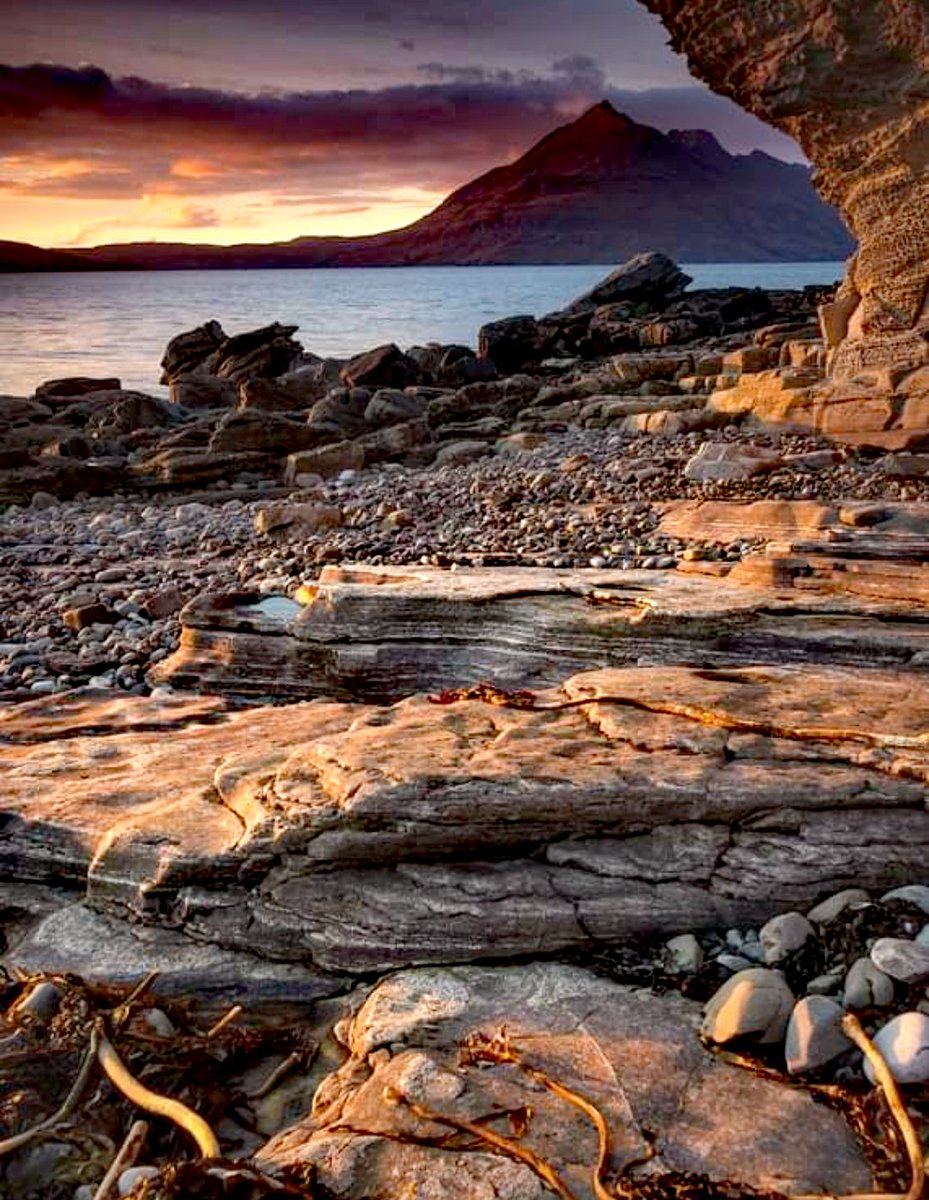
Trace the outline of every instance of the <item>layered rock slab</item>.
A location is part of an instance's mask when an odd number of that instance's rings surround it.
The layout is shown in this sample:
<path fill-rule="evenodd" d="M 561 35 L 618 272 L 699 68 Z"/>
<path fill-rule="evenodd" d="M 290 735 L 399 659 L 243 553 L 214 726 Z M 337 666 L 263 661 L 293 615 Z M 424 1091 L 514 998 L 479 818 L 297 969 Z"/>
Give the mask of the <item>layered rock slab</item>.
<path fill-rule="evenodd" d="M 180 649 L 151 673 L 151 681 L 223 694 L 296 698 L 333 695 L 384 702 L 414 692 L 454 687 L 486 677 L 504 688 L 551 686 L 577 670 L 639 662 L 744 663 L 762 658 L 904 664 L 929 647 L 922 595 L 849 595 L 836 580 L 796 591 L 791 576 L 729 580 L 678 571 L 563 570 L 539 568 L 442 570 L 434 567 L 325 567 L 318 581 L 301 590 L 299 603 L 283 597 L 204 596 L 190 603 L 181 614 L 182 632 Z M 758 506 L 730 505 L 723 511 L 739 537 L 782 536 L 787 532 L 851 538 L 834 507 L 802 502 L 777 506 L 766 527 Z M 675 517 L 685 536 L 715 537 L 711 516 L 719 507 L 692 505 Z M 671 512 L 664 526 L 676 533 Z"/>
<path fill-rule="evenodd" d="M 678 667 L 604 670 L 575 676 L 541 700 L 562 707 L 537 713 L 464 699 L 440 706 L 419 695 L 388 708 L 322 701 L 225 713 L 180 729 L 70 734 L 50 743 L 29 730 L 34 704 L 17 732 L 14 708 L 7 722 L 8 744 L 0 747 L 0 861 L 11 878 L 86 886 L 88 904 L 105 912 L 178 928 L 198 940 L 336 971 L 368 972 L 417 963 L 547 953 L 575 946 L 763 919 L 849 885 L 885 887 L 921 879 L 929 841 L 927 683 L 921 674 L 770 665 L 722 671 Z"/>
<path fill-rule="evenodd" d="M 588 1119 L 507 1064 L 478 1069 L 462 1065 L 459 1046 L 475 1033 L 496 1037 L 504 1025 L 509 1042 L 532 1064 L 592 1101 L 602 1113 L 615 1140 L 607 1175 L 631 1167 L 633 1178 L 683 1170 L 759 1187 L 838 1194 L 870 1188 L 870 1173 L 841 1118 L 804 1094 L 715 1059 L 697 1040 L 698 1006 L 677 996 L 655 997 L 556 963 L 503 968 L 443 968 L 402 972 L 376 985 L 340 1033 L 348 1055 L 345 1064 L 318 1087 L 311 1117 L 274 1138 L 258 1155 L 264 1169 L 313 1166 L 319 1181 L 337 1197 L 359 1198 L 375 1194 L 388 1200 L 403 1196 L 442 1197 L 453 1194 L 506 1196 L 514 1200 L 540 1200 L 549 1192 L 527 1166 L 474 1146 L 447 1144 L 448 1127 L 411 1110 L 405 1100 L 438 1115 L 471 1121 L 489 1120 L 491 1129 L 514 1136 L 504 1114 L 532 1108 L 521 1142 L 555 1166 L 578 1198 L 592 1198 L 592 1170 L 597 1158 L 597 1137 Z"/>

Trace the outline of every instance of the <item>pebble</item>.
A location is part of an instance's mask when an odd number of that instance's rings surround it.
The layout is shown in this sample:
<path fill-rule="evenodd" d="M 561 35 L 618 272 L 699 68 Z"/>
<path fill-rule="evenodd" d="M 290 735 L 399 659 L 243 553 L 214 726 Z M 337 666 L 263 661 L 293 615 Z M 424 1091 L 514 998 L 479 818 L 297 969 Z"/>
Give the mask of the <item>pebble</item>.
<path fill-rule="evenodd" d="M 683 974 L 687 975 L 696 974 L 702 966 L 704 959 L 704 952 L 697 938 L 692 934 L 683 934 L 669 940 L 665 946 L 667 969 L 672 974 Z"/>
<path fill-rule="evenodd" d="M 870 957 L 873 964 L 891 978 L 904 983 L 914 983 L 929 978 L 929 947 L 903 938 L 879 938 L 870 951 Z"/>
<path fill-rule="evenodd" d="M 873 1040 L 876 1047 L 882 1054 L 896 1080 L 901 1084 L 929 1082 L 929 1017 L 919 1012 L 907 1011 L 894 1018 L 878 1031 Z M 866 1059 L 864 1066 L 865 1073 L 870 1082 L 875 1083 L 872 1067 Z"/>
<path fill-rule="evenodd" d="M 759 932 L 765 963 L 769 965 L 779 963 L 805 944 L 808 939 L 815 936 L 815 932 L 809 920 L 801 913 L 794 911 L 778 915 L 766 923 Z"/>
<path fill-rule="evenodd" d="M 146 1180 L 156 1179 L 160 1173 L 158 1167 L 141 1165 L 128 1168 L 120 1174 L 117 1186 L 118 1196 L 128 1196 L 136 1186 Z"/>
<path fill-rule="evenodd" d="M 786 1033 L 785 1056 L 788 1072 L 792 1074 L 804 1073 L 820 1068 L 850 1049 L 852 1044 L 842 1031 L 840 1026 L 843 1010 L 836 1002 L 824 996 L 812 995 L 799 1000 L 792 1010 Z"/>
<path fill-rule="evenodd" d="M 741 971 L 726 982 L 711 998 L 706 1005 L 702 1031 L 709 1040 L 722 1044 L 744 1037 L 763 1044 L 777 1043 L 783 1039 L 794 1004 L 794 997 L 783 978 L 778 972 L 764 968 L 755 967 Z"/>
<path fill-rule="evenodd" d="M 868 957 L 860 957 L 852 964 L 846 976 L 844 987 L 844 1003 L 848 1009 L 864 1009 L 874 1007 L 884 1007 L 892 1003 L 894 996 L 894 985 L 892 979 Z"/>

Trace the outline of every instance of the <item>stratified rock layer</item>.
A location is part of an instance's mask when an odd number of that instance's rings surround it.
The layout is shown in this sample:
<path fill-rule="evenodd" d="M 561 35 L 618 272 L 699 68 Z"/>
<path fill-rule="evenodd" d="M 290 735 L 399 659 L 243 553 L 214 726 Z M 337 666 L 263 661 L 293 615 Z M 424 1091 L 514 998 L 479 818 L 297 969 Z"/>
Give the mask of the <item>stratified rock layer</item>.
<path fill-rule="evenodd" d="M 626 668 L 577 674 L 543 702 L 581 704 L 538 713 L 464 699 L 440 706 L 419 695 L 388 708 L 321 701 L 225 713 L 139 699 L 123 701 L 127 718 L 89 697 L 47 699 L 59 722 L 54 741 L 41 720 L 41 702 L 6 710 L 0 726 L 0 861 L 7 878 L 86 887 L 88 904 L 106 912 L 178 927 L 196 939 L 337 971 L 368 972 L 404 965 L 547 953 L 585 944 L 763 919 L 853 884 L 877 889 L 922 879 L 929 842 L 929 745 L 924 734 L 929 688 L 921 671 L 869 671 L 805 666 L 718 670 L 677 667 Z"/>
<path fill-rule="evenodd" d="M 863 368 L 926 361 L 929 330 L 929 136 L 929 12 L 922 0 L 755 0 L 642 0 L 669 28 L 675 48 L 684 51 L 695 74 L 760 117 L 795 137 L 816 166 L 816 182 L 823 196 L 840 207 L 861 245 L 837 299 L 823 314 L 827 338 L 836 349 L 832 366 L 837 377 L 850 377 Z"/>

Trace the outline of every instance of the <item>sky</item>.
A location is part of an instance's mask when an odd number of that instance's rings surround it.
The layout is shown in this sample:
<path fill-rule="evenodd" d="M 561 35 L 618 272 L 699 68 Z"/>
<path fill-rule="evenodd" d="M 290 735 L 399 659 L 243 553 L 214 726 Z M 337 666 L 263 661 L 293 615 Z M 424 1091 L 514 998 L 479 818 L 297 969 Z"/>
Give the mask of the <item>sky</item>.
<path fill-rule="evenodd" d="M 145 240 L 223 243 L 282 241 L 301 236 L 365 234 L 409 224 L 473 177 L 524 152 L 535 140 L 605 97 L 633 118 L 660 128 L 708 128 L 734 154 L 759 149 L 793 161 L 803 158 L 795 145 L 689 77 L 684 61 L 670 51 L 661 24 L 634 0 L 47 0 L 4 0 L 0 23 L 0 238 L 61 247 Z"/>

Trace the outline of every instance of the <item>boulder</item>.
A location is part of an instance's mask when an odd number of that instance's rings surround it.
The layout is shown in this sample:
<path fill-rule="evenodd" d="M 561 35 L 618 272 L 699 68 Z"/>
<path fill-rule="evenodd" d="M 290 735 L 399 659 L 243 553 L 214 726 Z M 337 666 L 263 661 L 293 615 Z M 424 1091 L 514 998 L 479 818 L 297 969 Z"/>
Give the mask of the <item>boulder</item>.
<path fill-rule="evenodd" d="M 748 445 L 716 442 L 703 442 L 696 453 L 685 464 L 684 473 L 687 478 L 695 482 L 742 481 L 776 470 L 783 465 L 783 460 L 777 452 L 765 448 Z"/>
<path fill-rule="evenodd" d="M 216 408 L 223 409 L 231 408 L 235 403 L 238 396 L 238 390 L 233 380 L 197 372 L 182 375 L 172 380 L 170 387 L 171 402 L 185 409 L 192 410 L 212 409 Z"/>
<path fill-rule="evenodd" d="M 350 388 L 362 387 L 371 389 L 384 388 L 394 388 L 401 389 L 418 381 L 418 368 L 416 362 L 405 354 L 394 344 L 390 343 L 371 350 L 348 361 L 342 368 L 340 373 L 342 381 Z"/>
<path fill-rule="evenodd" d="M 396 389 L 379 389 L 374 393 L 365 410 L 364 417 L 366 424 L 374 429 L 411 421 L 416 421 L 423 417 L 427 401 Z"/>
<path fill-rule="evenodd" d="M 346 440 L 288 455 L 285 467 L 285 483 L 295 483 L 302 475 L 314 475 L 325 479 L 334 476 L 345 470 L 359 471 L 365 464 L 365 449 L 359 442 Z"/>
<path fill-rule="evenodd" d="M 325 529 L 337 528 L 343 524 L 342 511 L 336 506 L 313 503 L 293 503 L 285 502 L 259 508 L 255 518 L 255 530 L 260 533 L 267 533 L 296 526 L 299 532 L 310 533 Z"/>
<path fill-rule="evenodd" d="M 715 1180 L 757 1188 L 838 1194 L 869 1188 L 871 1175 L 848 1127 L 837 1114 L 802 1091 L 725 1063 L 703 1048 L 696 1037 L 697 1007 L 677 995 L 654 996 L 555 962 L 508 967 L 437 968 L 402 972 L 378 983 L 337 1030 L 346 1062 L 317 1089 L 312 1114 L 272 1139 L 257 1155 L 263 1170 L 307 1173 L 335 1197 L 509 1197 L 513 1200 L 542 1200 L 551 1193 L 524 1163 L 489 1151 L 473 1138 L 461 1149 L 440 1149 L 433 1143 L 447 1132 L 427 1112 L 515 1134 L 501 1114 L 526 1114 L 519 1142 L 552 1164 L 577 1200 L 594 1200 L 591 1180 L 598 1155 L 597 1132 L 584 1114 L 530 1079 L 511 1061 L 483 1067 L 483 1044 L 511 1051 L 597 1107 L 611 1133 L 610 1169 L 630 1171 L 629 1184 L 677 1192 L 682 1178 L 662 1183 L 667 1172 L 693 1172 L 704 1192 Z"/>
<path fill-rule="evenodd" d="M 319 430 L 277 414 L 266 413 L 255 409 L 229 412 L 219 423 L 209 440 L 209 450 L 214 453 L 232 453 L 255 452 L 282 456 L 318 445 L 326 439 L 324 434 Z"/>
<path fill-rule="evenodd" d="M 372 395 L 368 388 L 334 388 L 314 404 L 308 413 L 308 424 L 333 435 L 333 441 L 356 437 L 367 430 L 365 414 Z"/>
<path fill-rule="evenodd" d="M 120 390 L 122 385 L 120 379 L 111 377 L 105 378 L 70 377 L 43 382 L 37 387 L 35 393 L 36 400 L 48 403 L 72 400 L 94 392 Z"/>
<path fill-rule="evenodd" d="M 572 302 L 565 311 L 569 313 L 592 311 L 602 306 L 626 302 L 635 305 L 665 306 L 671 298 L 684 291 L 692 281 L 673 261 L 663 254 L 652 251 L 638 254 L 617 268 L 591 289 Z"/>
<path fill-rule="evenodd" d="M 196 371 L 202 374 L 208 373 L 208 364 L 223 343 L 227 340 L 226 335 L 218 321 L 212 320 L 203 325 L 177 335 L 169 341 L 161 361 L 161 384 L 172 384 L 181 377 Z"/>
<path fill-rule="evenodd" d="M 288 326 L 275 322 L 267 326 L 241 334 L 226 338 L 218 348 L 211 366 L 213 373 L 239 383 L 250 378 L 265 378 L 279 376 L 289 371 L 302 355 L 304 349 L 292 336 L 298 327 L 294 325 Z"/>
<path fill-rule="evenodd" d="M 539 328 L 533 316 L 519 315 L 489 323 L 481 327 L 478 336 L 478 351 L 480 358 L 490 361 L 501 374 L 511 374 L 520 371 L 540 357 L 540 343 Z"/>
<path fill-rule="evenodd" d="M 304 361 L 309 357 L 305 353 L 296 368 L 278 376 L 272 380 L 264 378 L 246 378 L 239 386 L 239 408 L 255 407 L 270 411 L 308 410 L 331 390 L 339 384 L 340 363 L 333 359 L 317 359 L 311 362 Z"/>

